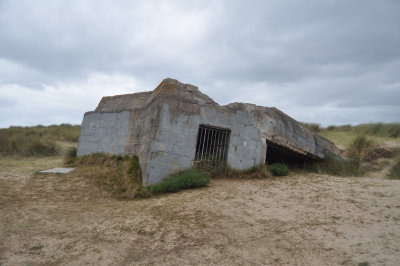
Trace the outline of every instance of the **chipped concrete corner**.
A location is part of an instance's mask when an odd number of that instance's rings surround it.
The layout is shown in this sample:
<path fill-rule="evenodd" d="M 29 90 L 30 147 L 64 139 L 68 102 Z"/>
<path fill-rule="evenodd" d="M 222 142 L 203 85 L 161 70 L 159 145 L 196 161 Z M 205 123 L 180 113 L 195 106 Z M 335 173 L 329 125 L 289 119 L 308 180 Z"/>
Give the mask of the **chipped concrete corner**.
<path fill-rule="evenodd" d="M 113 154 L 136 154 L 139 158 L 142 170 L 142 182 L 144 186 L 157 183 L 164 179 L 170 173 L 191 167 L 197 157 L 202 146 L 217 152 L 212 155 L 220 154 L 221 147 L 226 144 L 225 153 L 221 158 L 234 169 L 243 170 L 259 164 L 265 163 L 269 144 L 278 146 L 297 155 L 321 161 L 328 154 L 340 156 L 340 151 L 333 143 L 313 132 L 276 108 L 263 107 L 245 103 L 234 103 L 223 106 L 219 105 L 206 95 L 200 92 L 197 87 L 171 79 L 164 79 L 154 91 L 108 97 L 103 98 L 94 112 L 85 113 L 82 125 L 78 151 L 78 156 L 99 152 Z M 214 136 L 214 127 L 230 133 L 224 137 L 221 132 L 216 131 L 215 135 L 221 137 L 210 139 L 210 144 L 198 144 L 201 140 Z M 199 130 L 200 126 L 206 129 Z"/>

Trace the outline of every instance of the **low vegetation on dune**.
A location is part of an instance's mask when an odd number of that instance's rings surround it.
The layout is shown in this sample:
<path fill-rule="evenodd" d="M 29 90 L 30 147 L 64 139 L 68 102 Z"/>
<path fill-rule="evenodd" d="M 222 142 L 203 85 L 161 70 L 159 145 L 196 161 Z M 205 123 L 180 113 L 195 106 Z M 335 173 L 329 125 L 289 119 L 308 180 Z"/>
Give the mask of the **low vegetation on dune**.
<path fill-rule="evenodd" d="M 393 179 L 400 179 L 400 157 L 398 157 L 395 163 L 390 170 L 387 176 L 388 178 Z"/>
<path fill-rule="evenodd" d="M 77 148 L 76 146 L 72 146 L 70 147 L 66 150 L 65 157 L 65 163 L 70 164 L 75 162 L 77 157 Z"/>
<path fill-rule="evenodd" d="M 190 169 L 172 174 L 160 183 L 143 188 L 139 160 L 137 156 L 129 156 L 109 155 L 101 153 L 97 153 L 84 156 L 76 157 L 76 149 L 70 148 L 65 159 L 67 164 L 78 168 L 75 174 L 91 179 L 97 185 L 103 188 L 117 198 L 126 199 L 132 199 L 136 197 L 147 197 L 161 193 L 174 193 L 182 190 L 207 186 L 210 182 L 210 178 L 208 174 L 194 169 Z"/>
<path fill-rule="evenodd" d="M 352 144 L 353 140 L 359 136 L 364 136 L 378 144 L 382 143 L 390 139 L 396 138 L 400 138 L 400 123 L 390 123 L 386 124 L 382 123 L 372 123 L 362 124 L 354 126 L 350 125 L 346 125 L 336 126 L 332 125 L 325 128 L 315 123 L 302 123 L 311 130 L 327 138 L 333 142 L 340 147 L 345 149 Z"/>
<path fill-rule="evenodd" d="M 275 176 L 284 176 L 288 175 L 289 171 L 289 169 L 286 165 L 277 163 L 275 163 L 268 166 L 268 170 Z"/>
<path fill-rule="evenodd" d="M 209 176 L 217 178 L 225 178 L 223 177 L 230 178 L 267 178 L 271 177 L 271 174 L 267 168 L 268 167 L 264 164 L 257 165 L 245 170 L 238 170 L 234 169 L 227 164 L 223 164 L 213 165 L 206 162 L 195 162 L 193 168 L 199 171 L 207 173 Z"/>
<path fill-rule="evenodd" d="M 170 175 L 160 183 L 144 187 L 142 185 L 139 161 L 137 156 L 122 156 L 97 153 L 84 156 L 76 157 L 76 148 L 70 148 L 65 157 L 65 163 L 69 166 L 78 167 L 74 174 L 92 180 L 93 182 L 112 194 L 114 197 L 124 199 L 132 199 L 138 197 L 148 197 L 162 193 L 174 193 L 182 190 L 202 187 L 207 186 L 210 182 L 210 177 L 247 178 L 263 178 L 272 177 L 266 165 L 255 166 L 249 169 L 243 171 L 235 170 L 227 166 L 216 167 L 205 164 L 200 167 L 196 166 L 189 169 L 174 173 Z M 273 165 L 279 170 L 274 170 L 273 175 L 287 175 L 288 171 L 287 167 L 283 165 Z"/>
<path fill-rule="evenodd" d="M 369 123 L 357 125 L 356 126 L 348 125 L 335 126 L 333 125 L 323 128 L 318 124 L 314 123 L 301 123 L 314 132 L 321 132 L 325 133 L 326 131 L 331 132 L 348 132 L 360 135 L 377 136 L 381 137 L 394 138 L 400 138 L 400 123 Z"/>
<path fill-rule="evenodd" d="M 370 161 L 375 158 L 374 157 L 374 149 L 376 146 L 375 142 L 369 139 L 368 139 L 364 136 L 357 136 L 346 150 L 345 155 L 354 160 L 361 161 Z"/>
<path fill-rule="evenodd" d="M 321 174 L 325 174 L 337 176 L 361 176 L 365 174 L 365 172 L 361 166 L 360 162 L 354 159 L 344 160 L 338 159 L 332 156 L 327 156 L 324 161 L 320 162 L 316 162 L 311 164 L 306 164 L 302 169 L 313 172 Z"/>
<path fill-rule="evenodd" d="M 71 166 L 77 167 L 76 174 L 92 180 L 96 184 L 100 186 L 117 198 L 134 198 L 139 190 L 141 189 L 141 174 L 138 156 L 122 156 L 114 155 L 112 156 L 99 153 L 78 157 L 74 159 L 68 156 L 67 161 L 70 167 Z"/>
<path fill-rule="evenodd" d="M 53 156 L 60 155 L 64 149 L 65 143 L 75 143 L 79 140 L 80 126 L 75 126 L 67 124 L 60 125 L 27 127 L 12 127 L 5 129 L 0 129 L 0 155 L 42 156 Z"/>
<path fill-rule="evenodd" d="M 382 123 L 371 123 L 367 124 L 363 124 L 356 126 L 354 126 L 351 130 L 358 134 L 362 134 L 367 135 L 384 137 L 395 138 L 399 138 L 400 136 L 400 123 L 390 123 L 386 124 Z"/>
<path fill-rule="evenodd" d="M 167 178 L 161 182 L 157 184 L 151 185 L 142 189 L 141 192 L 142 195 L 147 194 L 168 193 L 172 193 L 187 189 L 202 187 L 206 186 L 210 183 L 210 178 L 207 173 L 199 171 L 195 169 L 189 169 L 191 170 L 182 171 L 171 175 Z"/>
<path fill-rule="evenodd" d="M 363 176 L 366 172 L 363 166 L 365 162 L 372 162 L 382 158 L 392 158 L 395 153 L 393 150 L 381 147 L 372 139 L 363 135 L 359 135 L 355 137 L 347 136 L 347 141 L 348 143 L 347 148 L 343 151 L 344 159 L 339 159 L 334 156 L 327 156 L 324 161 L 320 162 L 308 163 L 301 167 L 301 169 L 313 172 L 338 176 Z"/>

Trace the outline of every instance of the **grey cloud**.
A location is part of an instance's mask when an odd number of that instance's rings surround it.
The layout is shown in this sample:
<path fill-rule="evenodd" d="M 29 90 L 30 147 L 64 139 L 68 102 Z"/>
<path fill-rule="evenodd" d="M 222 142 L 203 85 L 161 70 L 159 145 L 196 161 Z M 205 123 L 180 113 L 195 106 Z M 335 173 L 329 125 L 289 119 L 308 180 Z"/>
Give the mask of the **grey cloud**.
<path fill-rule="evenodd" d="M 222 1 L 119 1 L 118 4 L 105 1 L 0 1 L 0 89 L 13 90 L 14 85 L 30 89 L 42 90 L 46 87 L 61 87 L 74 82 L 76 89 L 94 73 L 101 73 L 111 76 L 118 74 L 128 75 L 149 86 L 141 89 L 147 90 L 167 76 L 196 85 L 222 104 L 237 100 L 285 108 L 296 118 L 339 123 L 375 121 L 399 121 L 398 110 L 400 95 L 400 79 L 398 72 L 400 65 L 400 16 L 400 1 L 330 1 L 311 0 L 307 1 Z M 55 116 L 48 117 L 49 123 L 66 122 L 59 119 L 77 121 L 76 114 L 65 114 L 62 110 L 51 109 Z M 319 111 L 317 116 L 308 116 L 307 112 L 313 112 L 310 106 Z M 371 114 L 369 118 L 363 117 L 359 109 Z M 3 117 L 1 127 L 12 123 Z M 5 99 L 9 103 L 17 104 L 15 99 Z M 332 106 L 336 112 L 331 112 L 325 106 Z M 26 118 L 22 123 L 35 120 Z M 354 112 L 353 117 L 345 113 Z"/>

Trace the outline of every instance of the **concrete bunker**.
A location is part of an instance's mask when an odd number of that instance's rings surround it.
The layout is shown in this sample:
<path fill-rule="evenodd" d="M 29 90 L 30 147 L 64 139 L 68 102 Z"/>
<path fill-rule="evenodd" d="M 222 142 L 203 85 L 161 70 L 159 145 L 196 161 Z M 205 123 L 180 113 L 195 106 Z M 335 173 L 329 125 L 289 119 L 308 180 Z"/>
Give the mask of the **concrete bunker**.
<path fill-rule="evenodd" d="M 85 113 L 82 124 L 77 156 L 93 153 L 125 154 L 138 156 L 142 173 L 142 182 L 144 186 L 160 182 L 170 173 L 189 168 L 197 161 L 206 161 L 213 164 L 224 163 L 237 170 L 244 170 L 256 165 L 289 159 L 294 160 L 323 160 L 327 154 L 340 155 L 339 149 L 331 142 L 308 129 L 303 125 L 274 107 L 266 107 L 245 103 L 234 103 L 222 106 L 200 91 L 197 87 L 171 79 L 165 79 L 153 91 L 107 97 L 103 97 L 95 111 Z"/>

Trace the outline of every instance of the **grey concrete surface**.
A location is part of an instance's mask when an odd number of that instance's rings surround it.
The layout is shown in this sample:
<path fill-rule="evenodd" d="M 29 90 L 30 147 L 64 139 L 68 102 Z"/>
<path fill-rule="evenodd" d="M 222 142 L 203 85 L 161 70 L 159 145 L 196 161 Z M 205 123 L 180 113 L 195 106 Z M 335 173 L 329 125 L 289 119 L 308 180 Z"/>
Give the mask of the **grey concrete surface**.
<path fill-rule="evenodd" d="M 92 112 L 86 113 L 82 124 L 79 143 L 78 156 L 96 153 L 123 154 L 125 149 L 125 140 L 129 132 L 129 124 L 130 112 L 126 111 L 125 112 L 111 113 L 104 113 Z"/>
<path fill-rule="evenodd" d="M 164 79 L 154 91 L 109 97 L 103 97 L 95 112 L 89 112 L 85 114 L 82 124 L 78 150 L 78 156 L 99 152 L 113 154 L 137 154 L 141 165 L 143 185 L 158 183 L 171 173 L 191 167 L 195 156 L 198 130 L 200 125 L 207 125 L 231 130 L 228 150 L 227 163 L 235 169 L 243 170 L 265 162 L 267 147 L 267 140 L 299 154 L 316 159 L 323 159 L 329 153 L 340 157 L 340 151 L 333 143 L 313 132 L 292 118 L 275 108 L 264 107 L 243 103 L 234 103 L 224 106 L 220 106 L 209 97 L 199 91 L 197 87 L 171 79 Z"/>
<path fill-rule="evenodd" d="M 51 169 L 40 171 L 40 173 L 52 173 L 63 174 L 68 173 L 76 169 L 77 168 L 53 168 Z"/>

